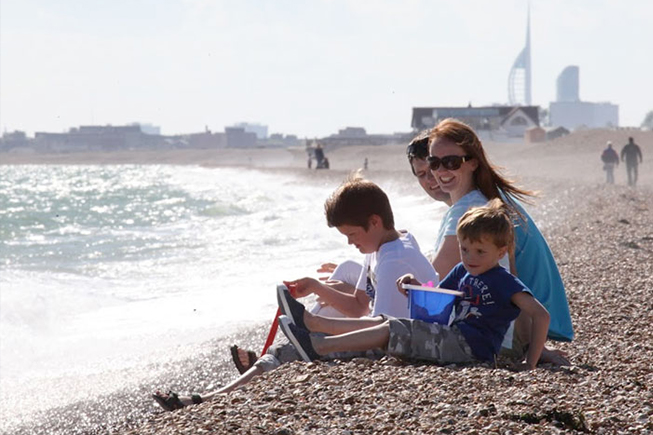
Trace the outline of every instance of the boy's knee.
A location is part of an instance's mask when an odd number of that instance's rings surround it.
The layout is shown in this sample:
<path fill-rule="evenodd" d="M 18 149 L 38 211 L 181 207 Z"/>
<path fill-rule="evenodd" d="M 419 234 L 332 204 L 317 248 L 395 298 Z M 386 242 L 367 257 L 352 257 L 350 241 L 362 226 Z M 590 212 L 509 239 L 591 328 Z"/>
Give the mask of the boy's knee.
<path fill-rule="evenodd" d="M 261 357 L 257 362 L 261 360 L 261 366 L 265 372 L 275 369 L 281 365 L 290 362 L 300 360 L 301 357 L 294 346 L 288 342 L 284 342 L 273 346 L 269 349 L 267 354 Z"/>
<path fill-rule="evenodd" d="M 275 356 L 268 353 L 262 356 L 254 363 L 253 367 L 257 368 L 263 372 L 268 372 L 274 370 L 280 366 L 281 362 Z"/>

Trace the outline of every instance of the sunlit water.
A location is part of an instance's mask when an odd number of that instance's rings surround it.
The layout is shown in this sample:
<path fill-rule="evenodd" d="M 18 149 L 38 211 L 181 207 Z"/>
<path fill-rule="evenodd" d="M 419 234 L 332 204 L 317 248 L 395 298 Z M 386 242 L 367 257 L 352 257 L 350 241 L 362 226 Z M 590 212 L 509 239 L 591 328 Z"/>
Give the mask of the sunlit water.
<path fill-rule="evenodd" d="M 175 349 L 165 356 L 187 357 L 192 346 L 271 317 L 276 309 L 274 286 L 282 280 L 311 275 L 321 262 L 362 257 L 337 231 L 326 226 L 323 214 L 323 202 L 336 186 L 331 183 L 310 183 L 292 176 L 237 169 L 210 169 L 188 166 L 118 165 L 110 166 L 0 166 L 0 401 L 2 418 L 39 408 L 43 401 L 14 400 L 26 386 L 47 385 L 58 379 L 92 378 L 112 370 L 142 367 L 153 362 L 162 350 Z M 400 188 L 391 184 L 382 186 L 390 196 L 398 228 L 410 228 L 426 251 L 433 242 L 443 207 L 428 200 L 416 184 L 413 197 L 394 193 Z M 65 394 L 71 400 L 98 390 L 84 382 Z"/>

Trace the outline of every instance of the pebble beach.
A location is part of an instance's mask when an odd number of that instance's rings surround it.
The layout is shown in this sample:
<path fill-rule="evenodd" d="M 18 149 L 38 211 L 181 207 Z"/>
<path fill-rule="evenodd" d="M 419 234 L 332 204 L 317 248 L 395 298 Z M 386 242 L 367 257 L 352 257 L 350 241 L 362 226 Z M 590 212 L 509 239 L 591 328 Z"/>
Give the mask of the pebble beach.
<path fill-rule="evenodd" d="M 546 144 L 485 144 L 492 161 L 504 167 L 522 186 L 540 192 L 529 210 L 551 246 L 565 284 L 576 336 L 572 343 L 547 343 L 567 353 L 571 366 L 540 365 L 535 371 L 518 372 L 508 363 L 439 366 L 404 362 L 393 358 L 289 364 L 262 376 L 234 393 L 174 412 L 164 412 L 151 399 L 151 392 L 170 389 L 179 393 L 198 392 L 224 385 L 237 376 L 227 348 L 232 344 L 259 350 L 265 338 L 269 324 L 252 325 L 248 331 L 206 344 L 203 354 L 174 365 L 163 362 L 151 371 L 157 375 L 141 385 L 44 412 L 32 422 L 7 429 L 6 434 L 192 434 L 204 433 L 281 434 L 472 433 L 514 433 L 553 434 L 559 433 L 634 434 L 653 433 L 653 185 L 653 172 L 649 162 L 653 152 L 653 132 L 582 131 Z M 225 151 L 221 153 L 183 152 L 158 155 L 155 163 L 253 167 L 265 171 L 294 171 L 305 175 L 306 182 L 337 183 L 369 157 L 368 178 L 381 184 L 390 180 L 410 189 L 419 189 L 405 161 L 403 145 L 342 148 L 328 151 L 332 171 L 306 170 L 304 150 Z M 617 185 L 605 185 L 599 155 L 607 140 L 623 145 L 631 134 L 645 155 L 637 188 L 626 187 L 624 165 L 616 169 Z M 2 164 L 45 163 L 69 164 L 134 162 L 150 163 L 145 155 L 108 155 L 1 157 Z M 43 395 L 65 394 L 65 391 L 43 391 Z"/>

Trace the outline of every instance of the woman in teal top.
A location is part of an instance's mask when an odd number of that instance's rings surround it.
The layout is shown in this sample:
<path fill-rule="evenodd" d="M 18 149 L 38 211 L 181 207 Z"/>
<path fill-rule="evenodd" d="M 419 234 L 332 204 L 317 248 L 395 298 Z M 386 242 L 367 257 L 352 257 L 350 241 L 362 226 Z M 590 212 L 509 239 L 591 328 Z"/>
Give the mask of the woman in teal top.
<path fill-rule="evenodd" d="M 501 198 L 517 217 L 514 267 L 510 270 L 532 290 L 535 296 L 547 309 L 552 317 L 548 337 L 555 340 L 568 341 L 573 340 L 573 330 L 565 290 L 553 256 L 544 238 L 531 218 L 517 201 L 527 199 L 532 193 L 517 187 L 501 175 L 487 159 L 480 141 L 472 129 L 459 121 L 447 119 L 431 130 L 429 141 L 430 145 L 429 166 L 442 191 L 450 194 L 452 205 L 443 218 L 437 240 L 433 264 L 440 276 L 445 276 L 459 260 L 458 245 L 455 228 L 460 217 L 470 207 L 484 205 L 488 199 Z"/>

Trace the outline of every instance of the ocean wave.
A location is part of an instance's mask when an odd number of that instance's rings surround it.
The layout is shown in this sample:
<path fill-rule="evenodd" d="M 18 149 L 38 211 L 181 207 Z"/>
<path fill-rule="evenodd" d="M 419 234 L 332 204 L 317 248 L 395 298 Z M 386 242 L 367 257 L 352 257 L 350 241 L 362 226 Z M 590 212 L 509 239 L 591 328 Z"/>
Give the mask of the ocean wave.
<path fill-rule="evenodd" d="M 249 214 L 250 212 L 247 208 L 239 206 L 235 204 L 231 204 L 218 202 L 211 205 L 205 208 L 199 212 L 199 215 L 209 217 L 239 216 Z"/>

